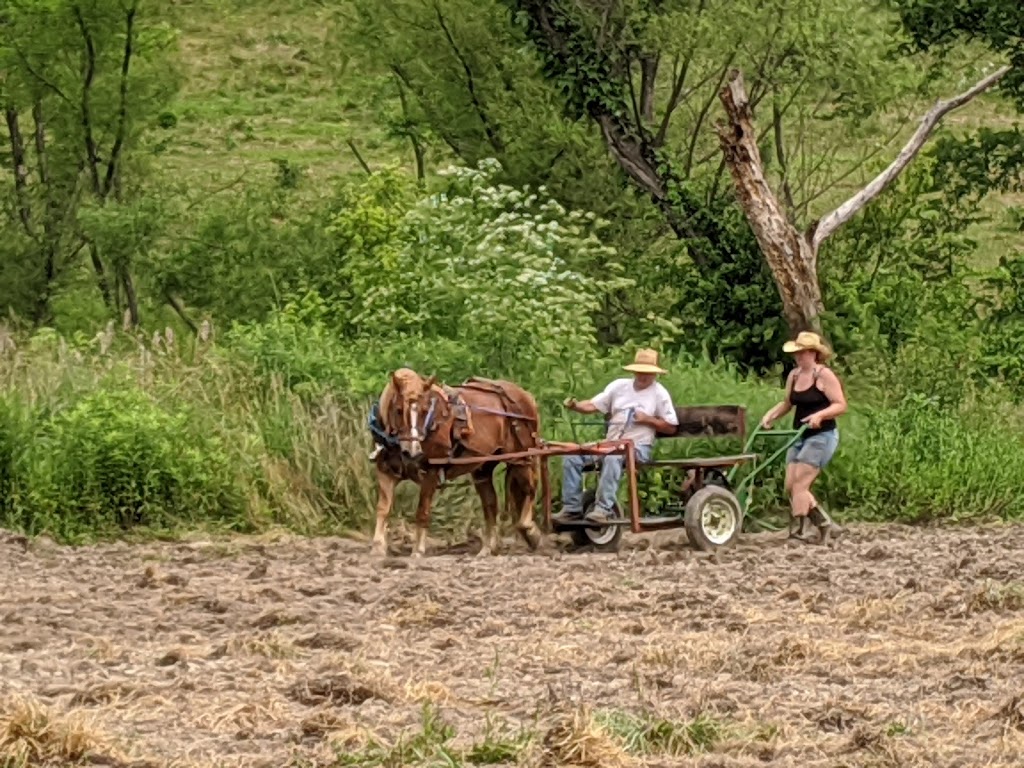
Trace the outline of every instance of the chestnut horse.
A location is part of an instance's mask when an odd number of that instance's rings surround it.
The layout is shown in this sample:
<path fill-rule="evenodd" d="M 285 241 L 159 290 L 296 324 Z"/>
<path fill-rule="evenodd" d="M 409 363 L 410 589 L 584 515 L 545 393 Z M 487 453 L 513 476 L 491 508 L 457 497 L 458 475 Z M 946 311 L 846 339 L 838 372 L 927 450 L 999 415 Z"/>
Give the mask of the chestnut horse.
<path fill-rule="evenodd" d="M 382 393 L 379 403 L 379 420 L 388 443 L 377 451 L 375 459 L 378 485 L 377 522 L 371 550 L 376 556 L 386 554 L 387 519 L 392 507 L 395 487 L 403 478 L 415 482 L 420 486 L 413 556 L 418 558 L 424 554 L 433 497 L 441 482 L 470 473 L 482 503 L 484 515 L 484 544 L 480 554 L 496 554 L 498 546 L 497 530 L 498 498 L 491 478 L 499 463 L 506 463 L 506 509 L 531 549 L 536 549 L 542 539 L 533 519 L 539 460 L 533 457 L 503 461 L 500 454 L 521 452 L 539 446 L 540 415 L 534 397 L 517 385 L 508 381 L 471 378 L 459 387 L 440 387 L 433 376 L 426 380 L 408 367 L 395 371 Z M 427 460 L 453 457 L 480 457 L 480 462 L 446 466 L 430 465 Z"/>

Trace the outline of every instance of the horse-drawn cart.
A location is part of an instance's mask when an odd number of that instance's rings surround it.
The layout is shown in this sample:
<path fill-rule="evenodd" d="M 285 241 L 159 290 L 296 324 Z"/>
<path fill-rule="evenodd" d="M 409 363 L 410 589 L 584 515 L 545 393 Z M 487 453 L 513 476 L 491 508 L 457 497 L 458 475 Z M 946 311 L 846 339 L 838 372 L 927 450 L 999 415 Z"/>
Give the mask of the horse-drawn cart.
<path fill-rule="evenodd" d="M 798 438 L 803 430 L 774 430 L 770 432 L 757 428 L 747 437 L 745 407 L 733 405 L 677 407 L 678 426 L 672 436 L 659 435 L 659 441 L 683 438 L 735 438 L 744 446 L 741 454 L 710 457 L 675 459 L 655 459 L 639 464 L 630 442 L 604 441 L 586 444 L 547 443 L 542 460 L 542 487 L 545 523 L 549 532 L 571 532 L 575 543 L 606 551 L 617 551 L 625 528 L 637 533 L 684 527 L 693 547 L 707 551 L 729 546 L 737 539 L 748 516 L 753 485 L 758 476 L 774 464 Z M 613 520 L 605 523 L 590 522 L 584 518 L 567 520 L 553 517 L 548 463 L 552 456 L 569 454 L 598 456 L 625 455 L 625 477 L 627 481 L 627 511 L 616 503 Z M 661 506 L 657 514 L 645 514 L 638 490 L 638 472 L 658 468 L 671 468 L 681 471 L 685 476 L 673 500 Z M 762 456 L 752 450 L 758 438 L 781 438 L 782 442 L 768 455 Z M 593 507 L 596 495 L 593 489 L 584 493 L 584 513 Z M 599 460 L 589 471 L 600 472 Z"/>
<path fill-rule="evenodd" d="M 539 459 L 544 521 L 547 532 L 571 532 L 577 543 L 603 550 L 616 550 L 627 525 L 634 534 L 684 526 L 693 546 L 707 551 L 731 545 L 742 531 L 755 479 L 768 468 L 799 438 L 803 430 L 755 431 L 747 436 L 745 407 L 733 405 L 677 407 L 678 425 L 672 435 L 658 438 L 737 438 L 743 446 L 741 454 L 700 458 L 638 460 L 631 441 L 555 442 L 542 439 L 538 406 L 531 395 L 513 382 L 473 378 L 457 387 L 443 387 L 405 367 L 394 372 L 368 421 L 376 446 L 371 456 L 376 463 L 378 486 L 377 522 L 371 551 L 385 553 L 387 524 L 397 482 L 410 479 L 421 487 L 416 516 L 415 556 L 423 555 L 433 497 L 437 489 L 453 478 L 470 474 L 483 506 L 485 550 L 496 554 L 498 502 L 491 478 L 498 464 L 506 464 L 506 507 L 515 519 L 517 529 L 533 549 L 541 542 L 535 518 L 536 473 L 534 459 Z M 585 492 L 583 519 L 553 518 L 549 459 L 569 455 L 597 457 L 590 470 L 598 469 L 603 456 L 623 456 L 628 493 L 628 516 L 617 502 L 610 518 L 589 522 L 585 516 L 594 502 L 594 491 Z M 639 471 L 671 467 L 686 473 L 671 501 L 657 509 L 642 510 L 637 478 Z M 756 439 L 763 436 L 786 438 L 767 458 L 752 451 Z"/>
<path fill-rule="evenodd" d="M 799 437 L 804 430 L 765 430 L 757 428 L 747 436 L 746 409 L 741 405 L 681 407 L 676 409 L 679 424 L 673 435 L 659 435 L 657 440 L 735 438 L 744 446 L 741 454 L 682 459 L 656 459 L 640 464 L 631 441 L 601 441 L 585 443 L 545 441 L 541 446 L 517 453 L 501 454 L 504 461 L 536 456 L 540 461 L 544 524 L 548 532 L 570 532 L 576 544 L 604 551 L 616 551 L 627 526 L 634 534 L 684 527 L 692 545 L 700 550 L 710 551 L 732 545 L 742 531 L 749 509 L 754 480 L 777 461 Z M 586 471 L 598 472 L 602 456 L 621 455 L 625 457 L 624 476 L 627 482 L 627 511 L 616 503 L 611 520 L 598 523 L 583 518 L 567 520 L 554 517 L 550 473 L 550 459 L 570 455 L 593 456 L 598 461 Z M 645 515 L 638 490 L 638 473 L 658 468 L 673 468 L 686 474 L 675 499 L 662 507 L 657 515 Z M 782 438 L 781 444 L 765 457 L 752 451 L 756 441 L 763 437 Z M 477 458 L 432 460 L 432 464 L 447 466 L 480 462 Z M 584 492 L 584 514 L 592 508 L 595 500 L 594 489 Z"/>
<path fill-rule="evenodd" d="M 546 465 L 542 470 L 545 518 L 549 531 L 570 532 L 575 543 L 604 551 L 617 551 L 627 526 L 636 534 L 669 528 L 684 527 L 691 546 L 707 551 L 727 547 L 736 541 L 748 516 L 755 480 L 775 463 L 800 436 L 803 430 L 766 430 L 758 428 L 746 436 L 746 410 L 741 406 L 698 406 L 675 409 L 679 424 L 673 435 L 658 435 L 658 441 L 682 438 L 735 438 L 743 445 L 742 453 L 736 455 L 680 459 L 653 459 L 642 464 L 637 462 L 632 443 L 603 441 L 589 444 L 571 452 L 602 456 L 623 453 L 626 457 L 626 476 L 628 487 L 628 515 L 616 503 L 611 521 L 605 523 L 591 522 L 585 518 L 564 520 L 552 516 L 551 489 Z M 638 473 L 659 468 L 670 467 L 684 472 L 685 478 L 673 500 L 658 510 L 659 514 L 645 514 L 638 489 Z M 782 438 L 767 457 L 753 452 L 754 444 L 762 437 Z M 595 499 L 594 489 L 584 494 L 584 513 L 592 509 Z M 565 445 L 552 445 L 551 450 L 560 452 Z M 544 465 L 555 453 L 546 453 Z M 599 465 L 590 471 L 600 471 Z"/>

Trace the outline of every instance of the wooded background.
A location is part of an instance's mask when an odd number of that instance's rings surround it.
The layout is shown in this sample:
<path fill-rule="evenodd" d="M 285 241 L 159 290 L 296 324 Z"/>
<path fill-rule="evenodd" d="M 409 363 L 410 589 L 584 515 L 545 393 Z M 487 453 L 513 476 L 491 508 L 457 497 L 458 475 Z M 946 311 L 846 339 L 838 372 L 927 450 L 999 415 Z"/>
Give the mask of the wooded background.
<path fill-rule="evenodd" d="M 293 3 L 129 0 L 9 0 L 0 4 L 0 91 L 6 119 L 0 133 L 0 305 L 6 310 L 0 345 L 0 525 L 70 537 L 205 525 L 248 530 L 281 523 L 303 530 L 366 526 L 372 504 L 364 412 L 390 369 L 404 363 L 454 382 L 470 375 L 508 376 L 534 391 L 545 406 L 547 435 L 567 435 L 556 404 L 567 395 L 590 396 L 641 346 L 657 345 L 673 372 L 666 381 L 679 404 L 742 402 L 756 415 L 776 401 L 784 338 L 807 326 L 831 340 L 854 407 L 824 489 L 839 514 L 907 520 L 1022 515 L 1024 291 L 1024 140 L 1018 126 L 1024 102 L 1024 12 L 1017 2 L 730 0 L 297 0 Z M 453 488 L 441 516 L 459 534 L 473 499 Z M 643 493 L 655 505 L 669 480 L 654 475 Z M 778 487 L 770 483 L 762 502 L 778 503 Z"/>

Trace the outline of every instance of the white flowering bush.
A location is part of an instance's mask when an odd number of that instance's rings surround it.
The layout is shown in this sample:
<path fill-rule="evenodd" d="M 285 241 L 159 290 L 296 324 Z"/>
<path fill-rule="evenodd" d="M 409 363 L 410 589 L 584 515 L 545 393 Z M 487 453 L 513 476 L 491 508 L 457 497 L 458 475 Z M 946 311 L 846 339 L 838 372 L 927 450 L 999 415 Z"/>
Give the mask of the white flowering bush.
<path fill-rule="evenodd" d="M 603 245 L 597 234 L 606 225 L 592 214 L 568 210 L 547 196 L 544 189 L 518 189 L 493 182 L 498 168 L 496 161 L 484 161 L 476 168 L 450 168 L 446 172 L 450 182 L 445 191 L 419 200 L 404 216 L 397 246 L 377 253 L 375 275 L 362 274 L 363 294 L 355 304 L 353 322 L 364 336 L 413 336 L 461 341 L 488 370 L 510 372 L 537 371 L 537 362 L 587 358 L 596 352 L 596 331 L 592 317 L 608 294 L 631 285 L 612 248 Z"/>

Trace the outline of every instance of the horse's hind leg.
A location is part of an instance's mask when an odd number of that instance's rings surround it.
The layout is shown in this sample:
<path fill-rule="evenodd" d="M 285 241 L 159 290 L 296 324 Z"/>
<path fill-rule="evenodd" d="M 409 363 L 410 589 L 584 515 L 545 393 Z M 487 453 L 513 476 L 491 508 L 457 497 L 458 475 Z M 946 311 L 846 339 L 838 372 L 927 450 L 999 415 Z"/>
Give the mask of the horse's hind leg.
<path fill-rule="evenodd" d="M 493 472 L 495 468 L 493 464 L 488 464 L 473 473 L 473 482 L 482 504 L 484 520 L 484 529 L 482 547 L 479 555 L 497 554 L 498 550 L 497 524 L 498 508 L 498 498 L 493 483 Z"/>
<path fill-rule="evenodd" d="M 394 476 L 377 468 L 378 500 L 376 510 L 376 526 L 371 548 L 371 554 L 375 556 L 384 556 L 387 551 L 387 521 L 393 502 L 395 488 L 399 480 Z"/>
<path fill-rule="evenodd" d="M 537 487 L 536 476 L 533 462 L 529 464 L 508 466 L 508 473 L 509 482 L 508 490 L 514 511 L 518 513 L 517 529 L 531 549 L 536 550 L 541 543 L 541 534 L 533 519 L 534 504 Z"/>
<path fill-rule="evenodd" d="M 426 473 L 420 485 L 420 490 L 416 516 L 416 524 L 414 544 L 412 553 L 412 557 L 421 557 L 425 553 L 426 537 L 429 528 L 432 503 L 433 498 L 439 483 L 438 471 L 434 470 Z"/>

